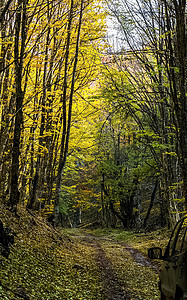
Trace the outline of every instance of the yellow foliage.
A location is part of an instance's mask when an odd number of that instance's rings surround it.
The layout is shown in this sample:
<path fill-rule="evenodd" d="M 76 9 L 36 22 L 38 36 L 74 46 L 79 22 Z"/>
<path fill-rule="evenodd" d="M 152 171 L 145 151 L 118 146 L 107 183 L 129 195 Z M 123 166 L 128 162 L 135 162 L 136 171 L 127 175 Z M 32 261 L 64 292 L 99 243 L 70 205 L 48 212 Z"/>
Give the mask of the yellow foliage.
<path fill-rule="evenodd" d="M 50 201 L 52 201 L 55 191 L 55 181 L 60 153 L 60 146 L 63 128 L 63 108 L 64 78 L 67 74 L 66 109 L 66 116 L 68 120 L 69 102 L 72 84 L 73 72 L 76 50 L 76 42 L 78 30 L 80 7 L 80 0 L 75 0 L 71 28 L 71 37 L 67 73 L 65 64 L 67 52 L 68 23 L 70 16 L 70 1 L 52 2 L 35 1 L 31 0 L 27 5 L 26 11 L 27 17 L 27 33 L 23 58 L 22 89 L 24 95 L 23 108 L 23 121 L 20 152 L 20 167 L 19 186 L 24 199 L 28 199 L 32 190 L 33 180 L 38 164 L 40 164 L 39 172 L 41 176 L 39 184 L 41 188 L 38 192 L 38 199 L 45 202 L 48 194 L 49 178 L 53 178 L 51 189 L 52 194 Z M 77 69 L 75 80 L 72 119 L 72 125 L 69 152 L 77 151 L 79 147 L 86 150 L 95 146 L 92 136 L 93 130 L 92 126 L 96 121 L 98 117 L 100 106 L 99 102 L 91 99 L 94 92 L 94 87 L 93 83 L 100 73 L 100 58 L 97 51 L 106 48 L 101 38 L 105 35 L 106 28 L 105 23 L 105 13 L 102 7 L 101 1 L 93 0 L 85 0 L 84 5 Z M 1 36 L 0 43 L 0 61 L 2 60 L 4 46 L 7 52 L 5 64 L 9 66 L 7 75 L 3 72 L 1 93 L 2 103 L 0 110 L 1 129 L 10 125 L 15 116 L 14 98 L 15 86 L 14 40 L 10 37 L 7 40 Z M 8 37 L 15 20 L 13 15 L 11 23 L 6 29 Z M 12 127 L 8 133 L 8 137 L 11 144 L 13 131 Z M 17 3 L 12 4 L 12 10 L 17 10 Z M 90 160 L 88 151 L 85 160 Z M 19 46 L 21 50 L 21 37 Z M 5 133 L 4 139 L 8 138 Z M 6 114 L 6 120 L 3 119 Z M 7 149 L 4 154 L 8 153 Z"/>

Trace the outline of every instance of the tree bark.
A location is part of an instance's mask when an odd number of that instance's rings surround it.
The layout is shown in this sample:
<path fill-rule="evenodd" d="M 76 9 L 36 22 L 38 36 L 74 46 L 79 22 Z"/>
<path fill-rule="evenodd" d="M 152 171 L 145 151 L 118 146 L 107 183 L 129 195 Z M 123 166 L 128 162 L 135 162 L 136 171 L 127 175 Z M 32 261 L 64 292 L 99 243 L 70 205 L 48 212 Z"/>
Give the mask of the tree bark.
<path fill-rule="evenodd" d="M 16 91 L 15 95 L 16 101 L 16 110 L 14 130 L 14 134 L 12 152 L 11 174 L 10 195 L 8 204 L 12 210 L 16 212 L 19 199 L 20 193 L 18 189 L 19 165 L 20 149 L 20 145 L 21 129 L 23 121 L 22 111 L 23 101 L 24 96 L 22 90 L 22 76 L 24 53 L 25 49 L 26 31 L 26 1 L 18 0 L 18 5 L 16 14 L 15 25 L 15 38 L 14 45 L 15 67 L 15 87 Z M 21 37 L 21 48 L 19 45 L 20 35 Z"/>
<path fill-rule="evenodd" d="M 152 193 L 150 202 L 148 210 L 146 216 L 144 220 L 144 227 L 148 226 L 147 225 L 147 222 L 149 218 L 151 210 L 153 206 L 155 197 L 156 196 L 156 192 L 158 184 L 158 178 L 155 183 L 155 186 Z"/>
<path fill-rule="evenodd" d="M 84 0 L 81 0 L 81 4 L 80 11 L 78 28 L 77 35 L 75 55 L 74 62 L 71 84 L 70 95 L 69 99 L 68 116 L 66 111 L 67 101 L 67 82 L 69 54 L 70 43 L 71 31 L 71 26 L 73 17 L 74 1 L 72 0 L 71 3 L 70 13 L 68 26 L 67 45 L 66 51 L 65 68 L 64 84 L 63 101 L 63 129 L 61 143 L 60 151 L 60 155 L 58 169 L 56 184 L 56 193 L 55 198 L 54 209 L 55 227 L 58 222 L 59 208 L 61 189 L 62 173 L 66 162 L 68 151 L 70 134 L 71 124 L 72 108 L 74 92 L 75 79 L 78 60 L 79 48 L 80 37 L 82 21 L 83 11 L 84 6 L 83 4 Z"/>

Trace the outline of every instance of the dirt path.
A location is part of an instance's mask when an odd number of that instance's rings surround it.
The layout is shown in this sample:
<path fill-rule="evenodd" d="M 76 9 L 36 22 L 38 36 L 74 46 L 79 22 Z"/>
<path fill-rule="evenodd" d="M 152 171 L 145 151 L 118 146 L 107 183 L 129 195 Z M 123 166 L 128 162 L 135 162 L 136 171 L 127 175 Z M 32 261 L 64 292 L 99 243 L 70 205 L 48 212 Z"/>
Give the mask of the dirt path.
<path fill-rule="evenodd" d="M 127 283 L 120 279 L 117 273 L 114 269 L 114 267 L 111 261 L 108 257 L 105 250 L 104 244 L 105 242 L 110 243 L 113 249 L 118 249 L 128 251 L 133 259 L 136 263 L 142 266 L 152 267 L 156 273 L 159 270 L 155 266 L 138 251 L 130 246 L 126 244 L 116 242 L 112 240 L 101 238 L 94 237 L 91 235 L 85 234 L 85 236 L 82 236 L 80 241 L 80 235 L 79 237 L 79 241 L 90 246 L 94 249 L 95 255 L 95 261 L 97 265 L 101 275 L 103 287 L 103 300 L 115 300 L 134 299 L 128 290 L 127 293 Z M 118 259 L 118 257 L 115 258 Z"/>
<path fill-rule="evenodd" d="M 129 295 L 125 292 L 125 283 L 120 282 L 120 280 L 115 272 L 114 272 L 112 264 L 110 260 L 108 259 L 104 250 L 99 242 L 99 239 L 89 235 L 87 235 L 81 240 L 85 243 L 88 243 L 94 248 L 95 252 L 95 258 L 96 264 L 97 264 L 100 271 L 101 277 L 103 282 L 103 286 L 104 290 L 103 299 L 114 300 L 131 299 Z"/>

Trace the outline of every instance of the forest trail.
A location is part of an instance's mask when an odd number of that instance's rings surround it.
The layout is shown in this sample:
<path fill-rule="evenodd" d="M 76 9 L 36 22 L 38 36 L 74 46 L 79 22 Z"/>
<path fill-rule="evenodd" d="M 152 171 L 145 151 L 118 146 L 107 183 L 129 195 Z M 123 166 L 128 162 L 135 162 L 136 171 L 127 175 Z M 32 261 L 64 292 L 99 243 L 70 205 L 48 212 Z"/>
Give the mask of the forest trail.
<path fill-rule="evenodd" d="M 119 262 L 124 259 L 124 262 L 127 262 L 127 255 L 131 258 L 134 264 L 140 267 L 150 268 L 154 273 L 158 273 L 158 266 L 156 266 L 147 258 L 139 251 L 128 244 L 110 239 L 107 237 L 94 237 L 93 235 L 85 233 L 81 236 L 74 236 L 73 239 L 78 239 L 80 243 L 84 245 L 84 247 L 92 247 L 94 251 L 94 259 L 98 269 L 99 269 L 101 276 L 103 288 L 103 294 L 102 299 L 108 300 L 141 299 L 139 295 L 136 296 L 131 294 L 130 289 L 132 288 L 128 287 L 128 282 L 121 277 L 119 273 L 124 273 L 128 268 L 128 264 L 124 265 L 123 263 L 121 266 L 122 270 L 120 272 L 120 268 L 116 266 L 115 262 Z M 109 252 L 109 248 L 111 249 L 111 253 L 113 257 L 111 259 Z M 158 299 L 154 297 L 150 299 Z"/>
<path fill-rule="evenodd" d="M 104 247 L 101 246 L 100 239 L 102 238 L 94 238 L 93 236 L 89 235 L 84 235 L 86 236 L 82 238 L 82 242 L 86 244 L 88 243 L 94 248 L 95 252 L 95 261 L 101 273 L 101 277 L 103 282 L 103 292 L 104 290 L 103 298 L 106 299 L 115 300 L 130 299 L 130 296 L 126 293 L 125 288 L 125 283 L 121 282 L 113 268 L 112 263 L 108 257 L 107 259 L 106 251 L 105 253 Z"/>

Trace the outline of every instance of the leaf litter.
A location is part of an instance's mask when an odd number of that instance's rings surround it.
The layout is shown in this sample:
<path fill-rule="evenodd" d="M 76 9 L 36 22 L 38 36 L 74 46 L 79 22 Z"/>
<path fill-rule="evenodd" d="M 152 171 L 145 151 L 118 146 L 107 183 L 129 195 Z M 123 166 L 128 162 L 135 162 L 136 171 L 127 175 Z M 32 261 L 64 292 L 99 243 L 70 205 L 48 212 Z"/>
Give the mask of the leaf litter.
<path fill-rule="evenodd" d="M 8 259 L 0 256 L 1 269 L 0 270 L 0 299 L 5 300 L 33 299 L 40 300 L 70 299 L 94 300 L 149 299 L 159 299 L 158 282 L 158 272 L 138 250 L 134 251 L 133 245 L 119 241 L 115 241 L 106 236 L 102 237 L 97 237 L 87 232 L 79 230 L 56 230 L 41 218 L 31 213 L 20 207 L 17 217 L 13 216 L 5 207 L 0 209 L 0 218 L 5 225 L 10 227 L 15 234 L 15 242 L 11 249 L 10 255 Z M 139 259 L 135 254 L 139 253 Z"/>

